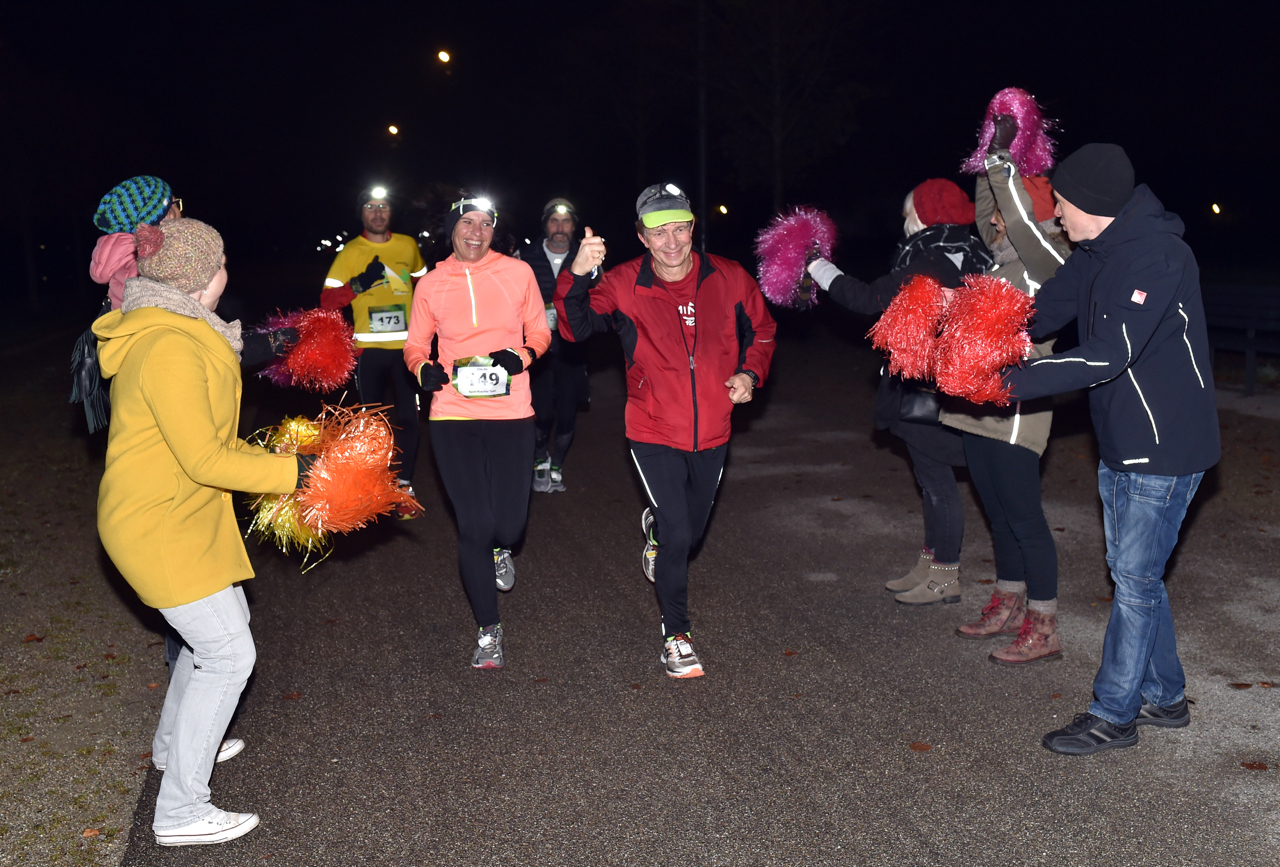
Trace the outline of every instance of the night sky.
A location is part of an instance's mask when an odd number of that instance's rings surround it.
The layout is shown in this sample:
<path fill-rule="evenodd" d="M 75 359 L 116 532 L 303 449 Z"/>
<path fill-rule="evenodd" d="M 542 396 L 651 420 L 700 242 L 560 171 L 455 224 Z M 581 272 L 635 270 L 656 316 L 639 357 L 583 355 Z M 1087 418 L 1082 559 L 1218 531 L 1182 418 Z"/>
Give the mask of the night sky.
<path fill-rule="evenodd" d="M 498 201 L 500 229 L 533 238 L 542 202 L 564 194 L 622 256 L 640 250 L 630 228 L 640 186 L 662 180 L 698 191 L 696 1 L 643 3 L 31 4 L 4 13 L 0 34 L 3 188 L 1 250 L 9 266 L 0 297 L 10 309 L 40 308 L 48 291 L 64 296 L 74 317 L 90 316 L 101 293 L 83 277 L 97 232 L 90 220 L 99 197 L 129 175 L 156 174 L 171 182 L 190 214 L 215 225 L 228 241 L 232 291 L 266 307 L 313 303 L 332 254 L 315 250 L 319 238 L 359 229 L 354 196 L 367 182 L 384 181 L 399 197 L 394 230 L 417 233 L 441 215 L 421 209 L 432 184 L 465 185 Z M 846 4 L 835 32 L 813 33 L 831 83 L 855 94 L 837 119 L 815 110 L 807 122 L 815 131 L 853 120 L 848 136 L 787 185 L 785 202 L 827 208 L 841 225 L 840 262 L 868 279 L 882 272 L 901 227 L 900 199 L 926 177 L 950 177 L 972 189 L 957 167 L 974 145 L 989 97 L 1010 84 L 1029 89 L 1058 123 L 1059 156 L 1093 140 L 1122 143 L 1143 181 L 1183 220 L 1207 278 L 1280 285 L 1274 255 L 1276 59 L 1261 4 L 977 4 L 951 3 Z M 712 213 L 706 225 L 711 250 L 749 262 L 750 241 L 771 215 L 770 181 L 735 162 L 725 142 L 736 120 L 730 97 L 714 84 L 708 91 L 707 200 L 730 214 Z M 707 0 L 709 58 L 732 42 L 731 27 L 753 27 L 752 4 Z M 24 230 L 33 239 L 39 292 L 28 292 Z M 641 144 L 632 126 L 634 100 L 643 100 L 650 134 Z M 784 4 L 805 27 L 805 0 Z M 447 67 L 435 57 L 441 49 L 453 55 Z"/>

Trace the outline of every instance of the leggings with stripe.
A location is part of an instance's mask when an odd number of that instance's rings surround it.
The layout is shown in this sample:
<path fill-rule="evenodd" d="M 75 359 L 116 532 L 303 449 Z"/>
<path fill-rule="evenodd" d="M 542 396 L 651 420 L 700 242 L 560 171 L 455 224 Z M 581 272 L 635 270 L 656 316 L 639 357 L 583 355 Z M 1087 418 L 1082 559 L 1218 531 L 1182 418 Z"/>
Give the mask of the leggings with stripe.
<path fill-rule="evenodd" d="M 688 564 L 691 553 L 705 533 L 727 454 L 727 445 L 694 452 L 629 440 L 631 454 L 639 472 L 655 518 L 655 538 L 658 543 L 655 562 L 655 588 L 659 601 L 665 637 L 690 631 L 687 609 Z"/>

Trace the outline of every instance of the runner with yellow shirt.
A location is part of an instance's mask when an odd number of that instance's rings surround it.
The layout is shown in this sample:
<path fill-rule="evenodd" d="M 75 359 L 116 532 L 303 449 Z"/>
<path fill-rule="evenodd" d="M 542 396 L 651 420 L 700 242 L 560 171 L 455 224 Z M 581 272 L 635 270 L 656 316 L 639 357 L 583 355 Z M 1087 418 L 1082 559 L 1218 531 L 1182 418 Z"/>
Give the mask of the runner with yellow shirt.
<path fill-rule="evenodd" d="M 376 186 L 362 191 L 359 201 L 363 232 L 339 251 L 325 281 L 320 304 L 325 309 L 351 308 L 359 354 L 355 377 L 361 402 L 383 405 L 389 385 L 393 391 L 392 412 L 396 445 L 400 452 L 399 484 L 412 494 L 412 480 L 420 442 L 417 385 L 404 366 L 403 349 L 408 330 L 414 283 L 428 271 L 415 240 L 410 236 L 389 232 L 392 208 L 386 189 Z M 417 518 L 420 512 L 408 506 L 400 506 L 397 515 L 402 519 Z"/>

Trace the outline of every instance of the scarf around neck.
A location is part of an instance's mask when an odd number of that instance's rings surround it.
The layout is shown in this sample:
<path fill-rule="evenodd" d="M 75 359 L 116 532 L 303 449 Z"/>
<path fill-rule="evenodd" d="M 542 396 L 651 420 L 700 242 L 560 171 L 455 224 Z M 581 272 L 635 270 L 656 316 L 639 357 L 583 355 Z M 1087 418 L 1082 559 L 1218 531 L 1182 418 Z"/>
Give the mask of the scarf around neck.
<path fill-rule="evenodd" d="M 121 312 L 127 314 L 133 310 L 150 307 L 159 308 L 185 317 L 203 320 L 226 339 L 239 361 L 243 347 L 240 320 L 225 321 L 184 292 L 176 288 L 145 277 L 135 277 L 125 282 Z"/>

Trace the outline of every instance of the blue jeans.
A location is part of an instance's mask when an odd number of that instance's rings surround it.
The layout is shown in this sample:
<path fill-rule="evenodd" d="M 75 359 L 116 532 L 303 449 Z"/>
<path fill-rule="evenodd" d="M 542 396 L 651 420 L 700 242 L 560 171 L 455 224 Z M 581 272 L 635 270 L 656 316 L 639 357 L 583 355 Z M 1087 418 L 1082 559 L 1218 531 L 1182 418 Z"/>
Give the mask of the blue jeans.
<path fill-rule="evenodd" d="M 1143 698 L 1163 708 L 1184 698 L 1185 676 L 1177 654 L 1174 627 L 1163 577 L 1166 563 L 1176 543 L 1179 529 L 1204 473 L 1170 476 L 1116 472 L 1100 463 L 1098 472 L 1103 511 L 1108 563 L 1115 586 L 1111 616 L 1104 639 L 1102 663 L 1094 682 L 1095 701 L 1089 707 L 1090 712 L 1115 724 L 1126 725 L 1137 716 Z"/>
<path fill-rule="evenodd" d="M 195 602 L 159 611 L 185 641 L 169 685 L 152 747 L 154 760 L 165 768 L 156 802 L 153 829 L 159 832 L 185 826 L 213 812 L 208 783 L 220 744 L 256 660 L 256 652 L 249 628 L 249 612 L 244 593 L 240 586 L 232 586 Z"/>

